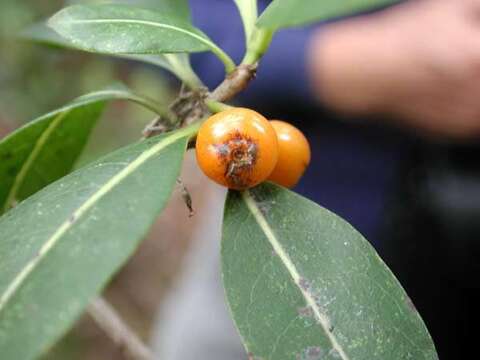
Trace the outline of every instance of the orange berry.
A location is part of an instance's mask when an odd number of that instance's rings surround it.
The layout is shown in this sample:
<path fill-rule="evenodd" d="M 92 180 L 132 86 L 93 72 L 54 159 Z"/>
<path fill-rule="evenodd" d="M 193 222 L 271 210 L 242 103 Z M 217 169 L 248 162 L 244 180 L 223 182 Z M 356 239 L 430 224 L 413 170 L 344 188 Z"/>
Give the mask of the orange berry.
<path fill-rule="evenodd" d="M 279 150 L 277 165 L 269 177 L 268 180 L 276 183 L 288 188 L 294 187 L 298 182 L 302 176 L 310 162 L 311 154 L 310 147 L 308 141 L 301 131 L 289 123 L 277 120 L 270 121 L 277 134 Z"/>
<path fill-rule="evenodd" d="M 241 190 L 250 188 L 266 180 L 275 167 L 278 156 L 278 146 L 276 133 L 269 121 L 255 111 L 244 108 L 233 108 L 213 115 L 203 123 L 198 133 L 196 143 L 196 156 L 200 167 L 209 178 L 222 185 L 234 189 Z"/>

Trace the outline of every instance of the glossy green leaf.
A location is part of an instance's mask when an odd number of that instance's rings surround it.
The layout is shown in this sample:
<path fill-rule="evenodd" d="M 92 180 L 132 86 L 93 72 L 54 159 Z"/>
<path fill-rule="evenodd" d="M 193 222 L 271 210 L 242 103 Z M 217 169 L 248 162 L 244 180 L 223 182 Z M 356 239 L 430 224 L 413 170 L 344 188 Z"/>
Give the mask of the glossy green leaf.
<path fill-rule="evenodd" d="M 265 184 L 244 193 L 230 192 L 226 203 L 222 247 L 222 264 L 224 285 L 231 312 L 251 359 L 276 360 L 308 359 L 327 360 L 431 360 L 438 359 L 432 340 L 423 322 L 404 290 L 368 242 L 344 220 L 299 195 L 272 184 Z"/>
<path fill-rule="evenodd" d="M 141 55 L 132 55 L 110 54 L 113 56 L 129 60 L 138 61 L 161 67 L 171 72 L 192 88 L 196 88 L 201 86 L 201 82 L 191 67 L 188 54 L 182 53 L 177 53 L 173 54 Z M 28 40 L 55 47 L 71 49 L 77 49 L 72 43 L 58 34 L 44 23 L 38 23 L 30 26 L 21 33 L 21 38 Z"/>
<path fill-rule="evenodd" d="M 134 251 L 168 200 L 176 182 L 189 138 L 198 129 L 190 127 L 137 143 L 122 149 L 70 174 L 45 188 L 23 202 L 0 218 L 0 343 L 1 359 L 29 360 L 35 358 L 49 347 L 70 327 L 86 306 L 91 298 L 97 294 Z"/>
<path fill-rule="evenodd" d="M 210 51 L 217 52 L 221 50 L 204 34 L 186 21 L 170 14 L 119 4 L 101 4 L 99 5 L 75 5 L 64 9 L 57 13 L 49 20 L 48 25 L 63 37 L 69 40 L 74 46 L 84 50 L 110 54 L 152 54 L 165 53 Z"/>
<path fill-rule="evenodd" d="M 260 17 L 258 24 L 259 26 L 274 29 L 303 25 L 335 17 L 343 16 L 385 5 L 396 2 L 398 0 L 302 0 L 274 0 Z"/>
<path fill-rule="evenodd" d="M 183 19 L 190 21 L 191 18 L 188 0 L 115 0 L 115 3 L 120 3 L 138 6 L 138 7 L 147 8 L 155 10 L 159 12 L 165 13 L 165 12 Z M 107 2 L 104 0 L 71 0 L 66 2 L 69 4 L 101 4 Z"/>
<path fill-rule="evenodd" d="M 237 7 L 240 13 L 244 26 L 245 36 L 247 43 L 249 42 L 252 34 L 255 29 L 255 25 L 257 18 L 258 14 L 257 5 L 257 0 L 234 0 Z"/>
<path fill-rule="evenodd" d="M 68 173 L 81 153 L 88 139 L 92 129 L 97 122 L 106 101 L 117 99 L 123 99 L 137 102 L 155 111 L 160 111 L 153 102 L 134 94 L 123 86 L 118 85 L 83 96 L 63 107 L 28 123 L 0 141 L 0 214 L 18 202 L 26 198 L 45 186 Z"/>

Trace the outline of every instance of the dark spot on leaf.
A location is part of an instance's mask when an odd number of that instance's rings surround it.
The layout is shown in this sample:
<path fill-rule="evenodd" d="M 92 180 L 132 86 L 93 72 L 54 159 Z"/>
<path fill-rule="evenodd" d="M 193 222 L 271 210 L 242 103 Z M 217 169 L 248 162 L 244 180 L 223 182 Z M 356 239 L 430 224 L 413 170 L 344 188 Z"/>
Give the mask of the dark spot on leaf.
<path fill-rule="evenodd" d="M 312 318 L 314 317 L 314 313 L 312 308 L 309 306 L 305 306 L 307 307 L 304 307 L 297 309 L 297 313 L 302 317 L 307 318 Z"/>
<path fill-rule="evenodd" d="M 270 206 L 269 204 L 265 202 L 260 202 L 262 203 L 258 203 L 258 207 L 261 213 L 265 216 L 267 215 L 270 210 Z"/>
<path fill-rule="evenodd" d="M 318 346 L 311 346 L 304 349 L 302 353 L 296 356 L 296 360 L 319 360 L 323 358 L 324 353 L 320 347 Z"/>
<path fill-rule="evenodd" d="M 315 347 L 309 347 L 306 352 L 308 360 L 309 359 L 319 359 L 322 353 L 321 348 L 319 347 L 313 346 Z"/>
<path fill-rule="evenodd" d="M 18 170 L 17 172 L 17 168 L 16 166 L 12 166 L 7 169 L 7 174 L 9 177 L 13 177 L 17 176 Z"/>
<path fill-rule="evenodd" d="M 299 286 L 305 291 L 309 291 L 311 287 L 311 286 L 310 282 L 306 279 L 304 278 L 300 278 L 299 281 Z"/>
<path fill-rule="evenodd" d="M 2 154 L 1 159 L 4 160 L 9 160 L 13 158 L 13 153 L 9 152 L 5 152 L 7 153 Z"/>
<path fill-rule="evenodd" d="M 72 214 L 69 219 L 70 220 L 68 220 L 70 224 L 73 224 L 76 220 L 76 216 L 73 214 Z"/>

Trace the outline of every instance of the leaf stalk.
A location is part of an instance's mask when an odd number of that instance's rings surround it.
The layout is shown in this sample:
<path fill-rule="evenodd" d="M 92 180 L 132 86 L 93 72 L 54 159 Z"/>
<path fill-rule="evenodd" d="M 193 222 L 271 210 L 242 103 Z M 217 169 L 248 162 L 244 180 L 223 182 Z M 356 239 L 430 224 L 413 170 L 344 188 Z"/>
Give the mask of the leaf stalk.
<path fill-rule="evenodd" d="M 275 31 L 269 29 L 263 28 L 255 28 L 251 36 L 251 38 L 248 44 L 246 53 L 243 60 L 242 59 L 242 64 L 246 65 L 250 65 L 255 64 L 261 59 L 268 49 L 271 43 Z"/>

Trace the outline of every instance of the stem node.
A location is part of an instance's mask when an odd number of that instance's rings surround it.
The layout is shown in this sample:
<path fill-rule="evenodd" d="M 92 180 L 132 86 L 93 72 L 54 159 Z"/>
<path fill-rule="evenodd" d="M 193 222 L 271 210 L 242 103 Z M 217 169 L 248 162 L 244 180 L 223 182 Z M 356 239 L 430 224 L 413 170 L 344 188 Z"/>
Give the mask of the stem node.
<path fill-rule="evenodd" d="M 211 93 L 209 98 L 216 101 L 223 102 L 228 101 L 236 95 L 241 92 L 247 87 L 251 80 L 255 78 L 258 65 L 257 63 L 253 64 L 242 64 L 237 67 L 233 72 L 229 74 L 221 84 Z"/>

